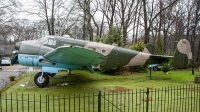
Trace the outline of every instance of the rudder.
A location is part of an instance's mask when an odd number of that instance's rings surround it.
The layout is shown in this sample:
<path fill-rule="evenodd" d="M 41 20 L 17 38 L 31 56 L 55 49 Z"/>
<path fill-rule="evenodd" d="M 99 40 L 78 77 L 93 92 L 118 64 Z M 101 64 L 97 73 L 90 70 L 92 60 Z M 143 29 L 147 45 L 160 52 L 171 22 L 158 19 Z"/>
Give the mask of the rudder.
<path fill-rule="evenodd" d="M 189 41 L 185 39 L 181 39 L 178 43 L 175 51 L 174 58 L 174 63 L 176 67 L 181 68 L 181 69 L 186 68 L 186 67 L 189 63 L 192 58 L 191 46 L 190 45 Z"/>

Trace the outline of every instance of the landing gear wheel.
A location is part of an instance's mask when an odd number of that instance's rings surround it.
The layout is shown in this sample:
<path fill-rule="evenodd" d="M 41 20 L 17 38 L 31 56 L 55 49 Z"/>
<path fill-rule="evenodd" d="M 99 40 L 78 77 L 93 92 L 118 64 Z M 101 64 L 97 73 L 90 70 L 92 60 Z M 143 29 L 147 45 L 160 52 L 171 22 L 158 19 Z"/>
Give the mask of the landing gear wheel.
<path fill-rule="evenodd" d="M 38 72 L 35 76 L 34 79 L 35 84 L 40 87 L 45 87 L 49 82 L 49 77 L 47 73 Z"/>

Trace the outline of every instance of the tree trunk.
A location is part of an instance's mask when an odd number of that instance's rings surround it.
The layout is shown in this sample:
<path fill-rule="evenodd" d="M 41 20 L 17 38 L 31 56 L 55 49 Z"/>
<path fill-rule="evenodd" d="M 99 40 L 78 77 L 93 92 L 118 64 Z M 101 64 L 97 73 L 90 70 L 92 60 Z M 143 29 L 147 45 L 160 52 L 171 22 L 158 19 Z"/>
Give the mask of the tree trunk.
<path fill-rule="evenodd" d="M 136 10 L 134 14 L 134 18 L 133 31 L 132 42 L 133 44 L 136 39 L 137 41 L 136 33 L 138 32 L 136 30 L 138 27 L 139 25 L 138 24 L 139 18 L 138 20 L 139 16 L 137 16 L 139 3 L 140 0 L 137 0 Z M 136 27 L 136 22 L 137 22 L 137 28 Z M 137 19 L 137 17 L 138 17 L 138 18 Z M 136 21 L 136 20 L 137 20 L 137 21 Z"/>
<path fill-rule="evenodd" d="M 104 19 L 104 13 L 102 19 L 102 20 L 100 28 L 100 39 L 102 36 L 103 31 Z"/>
<path fill-rule="evenodd" d="M 46 21 L 48 29 L 49 35 L 52 35 L 51 32 L 50 24 L 48 16 L 47 8 L 47 4 L 46 0 L 44 0 L 44 4 L 45 8 L 44 6 L 45 10 L 44 8 L 45 11 Z"/>
<path fill-rule="evenodd" d="M 149 41 L 149 31 L 150 29 L 147 24 L 147 17 L 146 4 L 146 0 L 142 0 L 143 4 L 144 20 L 144 27 L 145 31 L 144 40 L 144 44 L 147 44 Z"/>
<path fill-rule="evenodd" d="M 54 23 L 55 19 L 54 16 L 54 12 L 55 0 L 52 0 L 52 7 L 51 20 L 51 29 L 52 35 L 55 35 L 54 27 Z"/>
<path fill-rule="evenodd" d="M 111 12 L 111 19 L 110 20 L 109 28 L 111 28 L 111 26 L 113 26 L 113 22 L 114 22 L 115 8 L 116 7 L 116 0 L 114 0 L 114 2 L 112 0 L 110 0 L 110 5 L 111 5 L 112 12 Z M 113 3 L 115 3 L 113 4 Z M 113 2 L 113 3 L 112 3 Z"/>

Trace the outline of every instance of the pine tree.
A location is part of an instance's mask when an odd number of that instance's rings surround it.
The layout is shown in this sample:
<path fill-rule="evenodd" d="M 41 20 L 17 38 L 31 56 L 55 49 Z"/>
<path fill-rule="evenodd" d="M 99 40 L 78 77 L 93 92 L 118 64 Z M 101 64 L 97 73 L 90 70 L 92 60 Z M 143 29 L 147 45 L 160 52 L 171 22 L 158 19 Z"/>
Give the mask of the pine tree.
<path fill-rule="evenodd" d="M 119 46 L 122 46 L 122 39 L 121 34 L 122 34 L 120 29 L 117 28 L 113 26 L 109 29 L 107 36 L 107 37 L 103 43 L 110 44 L 111 45 L 115 43 L 116 44 Z"/>
<path fill-rule="evenodd" d="M 158 37 L 156 41 L 156 54 L 159 55 L 165 55 L 164 48 L 164 44 L 161 34 L 159 32 Z"/>

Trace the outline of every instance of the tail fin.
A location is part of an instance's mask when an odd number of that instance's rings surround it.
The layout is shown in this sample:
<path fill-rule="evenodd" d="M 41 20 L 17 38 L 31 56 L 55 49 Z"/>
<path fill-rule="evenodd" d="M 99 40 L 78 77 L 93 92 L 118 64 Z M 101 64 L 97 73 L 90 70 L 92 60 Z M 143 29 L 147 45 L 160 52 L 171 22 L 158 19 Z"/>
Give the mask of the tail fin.
<path fill-rule="evenodd" d="M 147 44 L 146 45 L 143 51 L 145 53 L 151 54 L 155 54 L 155 49 L 154 45 L 153 45 L 149 43 Z"/>
<path fill-rule="evenodd" d="M 186 68 L 186 67 L 189 63 L 192 58 L 191 46 L 190 45 L 189 41 L 185 39 L 183 39 L 179 41 L 176 48 L 174 56 L 174 63 L 176 67 L 181 68 Z"/>

